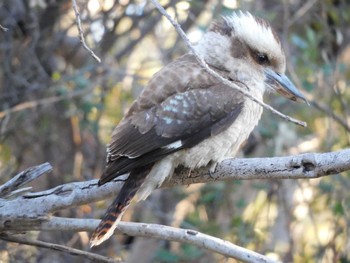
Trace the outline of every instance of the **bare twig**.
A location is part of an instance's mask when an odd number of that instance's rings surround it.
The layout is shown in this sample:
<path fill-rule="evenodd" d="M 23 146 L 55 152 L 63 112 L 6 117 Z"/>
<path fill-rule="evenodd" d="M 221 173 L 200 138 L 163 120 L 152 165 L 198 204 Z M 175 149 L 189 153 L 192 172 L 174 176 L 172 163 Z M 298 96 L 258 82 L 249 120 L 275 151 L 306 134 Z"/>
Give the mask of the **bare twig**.
<path fill-rule="evenodd" d="M 22 196 L 26 193 L 30 192 L 32 189 L 32 187 L 30 186 L 28 187 L 26 187 L 15 190 L 6 195 L 6 198 L 13 198 L 18 196 Z"/>
<path fill-rule="evenodd" d="M 0 197 L 3 197 L 22 186 L 34 180 L 43 174 L 48 172 L 52 170 L 52 166 L 48 163 L 47 163 L 42 164 L 37 166 L 31 167 L 23 171 L 4 184 L 0 186 Z"/>
<path fill-rule="evenodd" d="M 32 246 L 45 248 L 70 254 L 76 256 L 81 256 L 86 258 L 94 262 L 103 262 L 112 263 L 121 262 L 121 260 L 117 260 L 113 259 L 93 253 L 80 250 L 61 245 L 56 244 L 37 240 L 31 240 L 24 238 L 17 237 L 11 236 L 4 233 L 0 234 L 0 239 L 7 241 L 12 242 L 28 245 Z"/>
<path fill-rule="evenodd" d="M 330 117 L 339 124 L 347 131 L 350 132 L 350 127 L 345 119 L 338 115 L 330 109 L 318 102 L 314 100 L 315 101 L 310 101 L 310 104 L 317 109 L 323 112 Z"/>
<path fill-rule="evenodd" d="M 157 0 L 150 0 L 159 11 L 161 13 L 168 19 L 182 38 L 189 49 L 193 54 L 196 58 L 199 64 L 210 74 L 221 81 L 223 83 L 237 90 L 253 101 L 257 103 L 261 106 L 270 111 L 274 114 L 286 120 L 306 128 L 307 124 L 305 122 L 297 120 L 278 111 L 269 105 L 252 96 L 250 93 L 244 90 L 237 85 L 229 81 L 221 76 L 209 67 L 203 58 L 196 52 L 187 36 L 181 28 L 179 24 L 173 19 L 171 17 L 166 11 L 160 4 Z"/>
<path fill-rule="evenodd" d="M 5 117 L 12 113 L 18 112 L 26 109 L 38 107 L 36 106 L 43 106 L 58 102 L 63 100 L 70 99 L 88 94 L 95 88 L 93 86 L 92 88 L 84 89 L 79 89 L 68 94 L 58 96 L 54 96 L 37 100 L 29 101 L 18 104 L 15 106 L 11 108 L 4 111 L 0 111 L 0 119 Z"/>
<path fill-rule="evenodd" d="M 288 26 L 286 27 L 291 27 L 295 22 L 300 21 L 300 20 L 304 15 L 308 13 L 308 12 L 312 7 L 313 5 L 317 3 L 318 0 L 310 0 L 306 2 L 305 2 L 303 6 L 300 8 L 298 10 L 291 19 L 287 21 L 286 25 Z"/>
<path fill-rule="evenodd" d="M 337 114 L 325 105 L 320 102 L 319 102 L 314 99 L 309 99 L 311 100 L 308 100 L 311 106 L 320 111 L 324 113 L 331 118 L 340 125 L 347 131 L 350 132 L 350 127 L 347 122 L 345 118 L 343 118 Z M 302 86 L 301 82 L 297 74 L 289 61 L 287 62 L 287 66 L 294 82 L 299 86 Z M 286 46 L 285 47 L 285 52 L 290 54 L 288 45 Z M 307 93 L 306 92 L 307 97 L 313 97 Z M 287 27 L 285 30 L 288 31 Z"/>
<path fill-rule="evenodd" d="M 267 257 L 224 240 L 204 234 L 194 230 L 177 228 L 156 224 L 151 224 L 127 222 L 119 222 L 116 232 L 118 234 L 125 234 L 131 236 L 146 237 L 192 244 L 198 247 L 209 250 L 227 257 L 234 258 L 246 262 L 277 262 Z M 46 221 L 41 221 L 35 226 L 28 227 L 21 224 L 11 226 L 12 230 L 19 230 L 23 231 L 30 230 L 64 231 L 93 231 L 101 220 L 89 219 L 77 219 L 53 217 Z"/>
<path fill-rule="evenodd" d="M 94 59 L 100 63 L 101 63 L 101 59 L 88 47 L 85 41 L 84 35 L 81 23 L 80 14 L 77 5 L 76 0 L 72 0 L 73 8 L 75 13 L 77 26 L 78 27 L 79 35 L 80 40 L 83 46 L 91 55 Z"/>
<path fill-rule="evenodd" d="M 5 27 L 0 24 L 0 29 L 1 29 L 6 32 L 9 30 L 9 29 Z"/>

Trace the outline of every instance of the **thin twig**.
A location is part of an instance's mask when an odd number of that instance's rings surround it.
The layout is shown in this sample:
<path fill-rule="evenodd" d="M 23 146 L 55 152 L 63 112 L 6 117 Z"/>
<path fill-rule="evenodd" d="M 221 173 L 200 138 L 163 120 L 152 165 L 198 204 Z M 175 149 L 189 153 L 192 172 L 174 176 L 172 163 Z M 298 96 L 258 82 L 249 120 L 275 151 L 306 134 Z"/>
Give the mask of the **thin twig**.
<path fill-rule="evenodd" d="M 80 14 L 77 5 L 76 0 L 72 0 L 73 8 L 75 13 L 77 26 L 78 27 L 79 35 L 80 40 L 83 46 L 91 55 L 94 59 L 100 63 L 101 63 L 101 59 L 88 47 L 85 41 L 84 35 L 81 23 Z"/>
<path fill-rule="evenodd" d="M 167 18 L 177 31 L 184 41 L 186 45 L 196 58 L 199 64 L 210 74 L 221 81 L 223 83 L 237 90 L 253 101 L 257 103 L 261 106 L 270 111 L 274 114 L 286 120 L 306 128 L 307 124 L 305 122 L 297 120 L 278 111 L 269 105 L 252 96 L 251 94 L 241 88 L 237 85 L 229 81 L 221 76 L 216 72 L 209 67 L 205 61 L 196 51 L 191 44 L 190 41 L 178 23 L 174 20 L 171 17 L 166 11 L 160 4 L 157 0 L 150 0 L 159 11 L 161 13 Z"/>
<path fill-rule="evenodd" d="M 31 108 L 34 108 L 38 106 L 43 106 L 58 102 L 63 100 L 70 99 L 74 98 L 75 97 L 83 96 L 90 93 L 94 88 L 95 87 L 90 87 L 92 88 L 84 89 L 80 89 L 74 90 L 74 91 L 67 94 L 45 98 L 37 100 L 29 101 L 18 104 L 13 107 L 3 111 L 0 111 L 0 119 L 5 117 L 12 113 L 20 111 Z"/>
<path fill-rule="evenodd" d="M 298 10 L 290 20 L 286 22 L 287 27 L 291 27 L 295 22 L 300 21 L 302 17 L 306 14 L 308 14 L 309 10 L 311 9 L 313 5 L 317 3 L 318 0 L 310 0 L 306 2 L 305 2 L 303 6 L 300 8 Z"/>
<path fill-rule="evenodd" d="M 0 24 L 0 29 L 1 29 L 6 32 L 9 30 L 8 28 L 4 27 Z"/>
<path fill-rule="evenodd" d="M 33 187 L 29 186 L 30 187 L 26 187 L 20 188 L 16 190 L 10 192 L 4 197 L 7 198 L 14 198 L 16 197 L 26 195 L 24 194 L 28 193 L 33 190 Z"/>
<path fill-rule="evenodd" d="M 37 240 L 31 240 L 24 238 L 16 237 L 7 235 L 7 234 L 2 233 L 1 235 L 0 233 L 0 239 L 7 241 L 12 242 L 28 245 L 32 246 L 45 248 L 70 254 L 74 256 L 81 256 L 86 258 L 94 262 L 103 262 L 112 263 L 121 262 L 121 260 L 112 259 L 107 257 L 103 256 L 93 253 L 80 250 L 61 245 L 56 244 Z"/>
<path fill-rule="evenodd" d="M 47 163 L 42 164 L 37 166 L 31 167 L 23 171 L 4 184 L 0 186 L 0 197 L 3 197 L 22 186 L 34 180 L 43 174 L 48 172 L 52 170 L 52 166 L 48 163 Z"/>
<path fill-rule="evenodd" d="M 320 111 L 324 113 L 340 124 L 347 132 L 350 132 L 350 127 L 345 119 L 344 119 L 338 115 L 330 109 L 318 102 L 314 100 L 309 103 L 314 107 Z"/>

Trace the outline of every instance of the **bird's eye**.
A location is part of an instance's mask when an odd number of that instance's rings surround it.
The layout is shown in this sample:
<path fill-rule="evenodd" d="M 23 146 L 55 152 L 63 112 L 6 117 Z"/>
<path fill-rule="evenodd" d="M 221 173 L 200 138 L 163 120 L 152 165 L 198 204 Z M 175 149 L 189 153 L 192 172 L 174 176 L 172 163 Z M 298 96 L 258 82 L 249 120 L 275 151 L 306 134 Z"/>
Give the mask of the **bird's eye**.
<path fill-rule="evenodd" d="M 268 56 L 266 54 L 262 53 L 258 53 L 256 56 L 256 58 L 257 62 L 261 65 L 267 64 L 269 61 Z"/>

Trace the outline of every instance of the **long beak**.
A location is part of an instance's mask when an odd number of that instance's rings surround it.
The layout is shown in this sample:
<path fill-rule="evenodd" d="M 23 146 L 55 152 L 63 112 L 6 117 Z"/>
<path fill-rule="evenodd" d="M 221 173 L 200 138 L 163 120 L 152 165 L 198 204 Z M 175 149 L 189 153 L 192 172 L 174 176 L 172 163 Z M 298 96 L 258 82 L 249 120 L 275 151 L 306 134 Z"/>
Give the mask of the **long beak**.
<path fill-rule="evenodd" d="M 291 100 L 299 102 L 304 102 L 308 104 L 309 104 L 307 100 L 304 96 L 295 86 L 289 79 L 286 75 L 277 73 L 271 69 L 267 68 L 266 70 L 265 68 L 266 82 L 269 84 L 280 94 L 285 97 Z"/>

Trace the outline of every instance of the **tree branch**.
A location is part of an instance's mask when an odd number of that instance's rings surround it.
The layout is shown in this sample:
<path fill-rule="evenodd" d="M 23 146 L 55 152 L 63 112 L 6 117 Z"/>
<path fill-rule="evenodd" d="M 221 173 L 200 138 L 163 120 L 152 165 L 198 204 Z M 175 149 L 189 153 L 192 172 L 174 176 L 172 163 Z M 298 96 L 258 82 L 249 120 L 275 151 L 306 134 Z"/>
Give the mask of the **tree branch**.
<path fill-rule="evenodd" d="M 131 236 L 146 237 L 191 244 L 201 248 L 206 249 L 224 256 L 237 259 L 246 262 L 263 262 L 269 263 L 277 262 L 267 257 L 224 240 L 204 234 L 194 230 L 186 229 L 182 229 L 156 224 L 151 224 L 127 222 L 120 222 L 117 227 L 116 234 L 125 234 Z M 20 223 L 11 226 L 9 229 L 25 231 L 32 230 L 63 231 L 92 231 L 97 227 L 100 220 L 92 219 L 77 219 L 53 217 L 45 221 L 37 221 L 32 226 L 24 225 Z M 4 239 L 1 235 L 0 238 Z M 6 238 L 10 238 L 7 235 Z"/>
<path fill-rule="evenodd" d="M 34 180 L 43 174 L 48 172 L 52 170 L 52 166 L 48 163 L 46 163 L 33 167 L 27 169 L 18 174 L 10 180 L 4 184 L 0 186 L 0 197 L 3 197 L 14 191 L 23 185 L 24 185 Z M 30 189 L 32 188 L 27 188 Z"/>
<path fill-rule="evenodd" d="M 91 231 L 97 224 L 99 220 L 81 220 L 50 217 L 50 213 L 63 209 L 77 206 L 100 200 L 116 195 L 126 174 L 114 182 L 98 187 L 96 179 L 86 182 L 75 182 L 62 185 L 42 192 L 28 193 L 14 199 L 0 199 L 0 231 L 3 232 L 16 230 L 20 231 L 27 230 L 58 230 Z M 336 152 L 307 154 L 285 157 L 237 159 L 228 159 L 218 164 L 214 172 L 210 173 L 209 166 L 191 171 L 183 168 L 177 169 L 172 177 L 164 183 L 162 187 L 171 187 L 188 184 L 238 179 L 280 179 L 317 178 L 350 170 L 350 148 Z M 185 242 L 211 250 L 221 254 L 250 262 L 267 262 L 258 254 L 249 254 L 244 250 L 234 250 L 240 248 L 228 242 L 190 230 L 167 228 L 163 226 L 143 224 L 128 223 L 122 222 L 117 229 L 124 234 L 159 238 L 181 242 Z M 160 228 L 165 232 L 154 232 Z"/>
<path fill-rule="evenodd" d="M 61 245 L 56 244 L 37 240 L 31 240 L 24 238 L 12 236 L 3 233 L 1 234 L 0 235 L 0 239 L 7 241 L 12 242 L 28 245 L 32 246 L 45 248 L 70 254 L 76 256 L 81 256 L 90 260 L 94 262 L 103 262 L 112 263 L 121 262 L 121 260 L 117 260 L 113 259 L 93 253 L 80 250 Z"/>
<path fill-rule="evenodd" d="M 307 125 L 304 121 L 297 120 L 278 111 L 269 105 L 251 95 L 250 93 L 244 90 L 240 87 L 234 83 L 224 78 L 216 72 L 209 67 L 205 61 L 196 51 L 191 44 L 187 36 L 184 32 L 179 24 L 173 19 L 171 17 L 166 11 L 160 4 L 157 0 L 150 0 L 154 5 L 159 11 L 159 12 L 165 16 L 174 27 L 180 36 L 181 36 L 189 50 L 191 51 L 196 58 L 198 62 L 209 74 L 213 76 L 219 80 L 224 84 L 237 90 L 253 101 L 274 114 L 286 120 L 301 126 L 303 127 L 307 127 Z"/>
<path fill-rule="evenodd" d="M 80 40 L 83 46 L 90 54 L 94 59 L 100 63 L 101 63 L 101 59 L 88 47 L 85 41 L 83 30 L 81 24 L 80 14 L 77 5 L 76 0 L 72 0 L 73 8 L 75 13 L 77 26 L 78 27 L 79 35 Z"/>
<path fill-rule="evenodd" d="M 82 89 L 78 89 L 68 93 L 68 94 L 54 96 L 25 102 L 21 103 L 18 104 L 4 111 L 0 111 L 0 119 L 4 118 L 9 115 L 13 113 L 40 106 L 44 106 L 59 102 L 63 100 L 67 100 L 72 99 L 76 97 L 81 97 L 85 95 L 89 94 L 93 91 L 95 87 L 90 87 L 92 88 Z"/>
<path fill-rule="evenodd" d="M 0 29 L 6 32 L 9 30 L 9 29 L 5 27 L 0 24 Z"/>
<path fill-rule="evenodd" d="M 326 106 L 321 103 L 317 101 L 314 100 L 310 102 L 311 105 L 320 111 L 324 113 L 330 117 L 339 124 L 348 132 L 350 132 L 350 127 L 346 119 L 344 119 Z"/>
<path fill-rule="evenodd" d="M 322 153 L 309 153 L 286 157 L 235 159 L 228 159 L 218 164 L 214 172 L 209 172 L 209 167 L 205 167 L 191 171 L 183 168 L 177 169 L 172 177 L 161 186 L 164 187 L 171 187 L 190 184 L 239 179 L 245 180 L 260 179 L 298 179 L 302 178 L 311 179 L 338 173 L 350 170 L 350 148 L 336 152 Z M 113 182 L 97 187 L 97 180 L 64 184 L 42 192 L 28 193 L 20 197 L 10 200 L 0 199 L 0 210 L 1 220 L 19 218 L 27 218 L 44 217 L 49 213 L 64 209 L 102 200 L 117 194 L 122 184 L 120 181 L 124 181 L 127 175 L 123 175 Z"/>

